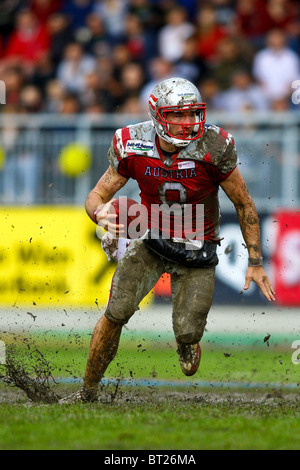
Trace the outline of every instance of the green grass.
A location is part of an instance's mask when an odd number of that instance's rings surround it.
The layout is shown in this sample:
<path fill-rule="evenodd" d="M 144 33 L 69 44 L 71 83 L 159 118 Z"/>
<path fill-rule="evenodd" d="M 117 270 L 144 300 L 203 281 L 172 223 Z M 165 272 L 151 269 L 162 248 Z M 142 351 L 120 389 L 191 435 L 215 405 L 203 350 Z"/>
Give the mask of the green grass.
<path fill-rule="evenodd" d="M 183 388 L 137 387 L 121 387 L 116 398 L 114 385 L 104 387 L 103 394 L 107 398 L 99 404 L 89 405 L 31 405 L 25 395 L 13 388 L 1 385 L 0 390 L 0 449 L 87 449 L 118 450 L 191 450 L 214 449 L 299 449 L 300 443 L 299 430 L 300 422 L 298 390 L 284 391 L 284 385 L 299 383 L 299 366 L 292 363 L 290 350 L 279 345 L 275 346 L 262 343 L 259 347 L 224 346 L 203 342 L 203 353 L 200 369 L 194 377 L 184 377 L 180 371 L 174 342 L 143 337 L 125 338 L 121 340 L 118 355 L 107 371 L 106 377 L 119 378 L 143 378 L 170 380 L 184 382 L 209 382 L 209 387 L 192 386 Z M 29 341 L 20 336 L 8 335 L 5 339 L 7 344 L 13 344 L 19 358 L 25 359 L 35 344 L 53 366 L 53 375 L 63 377 L 83 377 L 90 338 L 88 334 L 63 336 L 51 334 L 32 337 Z M 226 382 L 255 383 L 266 384 L 266 389 L 236 391 L 226 387 Z M 64 395 L 78 388 L 78 384 L 57 386 L 57 392 Z M 273 391 L 271 383 L 282 384 L 282 390 Z M 224 382 L 224 388 L 215 387 L 216 382 Z"/>
<path fill-rule="evenodd" d="M 71 405 L 60 407 L 56 405 L 44 407 L 0 406 L 0 449 L 71 449 L 134 450 L 143 449 L 154 450 L 163 449 L 178 450 L 225 449 L 298 449 L 300 444 L 299 433 L 299 414 L 289 408 L 280 406 L 274 409 L 267 404 L 258 406 L 250 405 L 230 406 L 230 404 L 181 403 L 172 400 L 163 404 L 136 405 L 132 403 L 120 406 L 108 405 Z"/>

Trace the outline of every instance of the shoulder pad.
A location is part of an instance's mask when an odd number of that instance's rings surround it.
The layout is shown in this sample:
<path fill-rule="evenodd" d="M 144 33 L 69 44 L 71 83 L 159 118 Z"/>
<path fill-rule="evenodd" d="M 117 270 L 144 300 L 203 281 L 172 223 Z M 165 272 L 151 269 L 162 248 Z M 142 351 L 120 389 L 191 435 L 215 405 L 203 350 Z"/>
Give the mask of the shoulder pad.
<path fill-rule="evenodd" d="M 206 162 L 218 167 L 221 172 L 225 174 L 230 171 L 236 166 L 237 158 L 236 150 L 234 140 L 232 135 L 218 126 L 210 125 L 206 125 L 203 137 L 191 143 L 184 151 L 180 153 L 180 157 Z"/>
<path fill-rule="evenodd" d="M 114 169 L 117 169 L 121 160 L 129 156 L 138 155 L 153 157 L 154 153 L 155 141 L 155 130 L 151 120 L 136 124 L 130 125 L 116 131 L 108 153 L 108 159 Z"/>

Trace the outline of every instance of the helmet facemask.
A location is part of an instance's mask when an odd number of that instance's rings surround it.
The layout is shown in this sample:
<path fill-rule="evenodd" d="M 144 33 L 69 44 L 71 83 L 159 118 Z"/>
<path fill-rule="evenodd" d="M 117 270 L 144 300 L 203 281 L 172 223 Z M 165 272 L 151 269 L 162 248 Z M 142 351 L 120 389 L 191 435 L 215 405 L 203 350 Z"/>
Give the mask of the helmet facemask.
<path fill-rule="evenodd" d="M 166 79 L 155 87 L 149 99 L 149 107 L 150 115 L 157 133 L 159 137 L 177 147 L 186 147 L 192 141 L 201 138 L 203 134 L 206 116 L 206 104 L 202 102 L 201 96 L 199 91 L 192 83 L 185 79 L 175 78 Z M 174 114 L 170 116 L 170 112 L 175 113 L 182 114 L 182 121 L 179 116 L 174 119 Z M 185 114 L 189 114 L 189 120 Z"/>
<path fill-rule="evenodd" d="M 158 108 L 155 119 L 159 125 L 161 132 L 161 137 L 165 140 L 177 146 L 187 146 L 192 141 L 201 138 L 203 134 L 206 117 L 206 103 L 198 103 L 196 104 L 191 104 L 175 106 L 165 106 Z M 179 117 L 173 122 L 169 116 L 170 112 L 184 115 L 186 112 L 187 116 L 191 113 L 195 115 L 194 120 L 191 119 L 187 122 L 184 118 L 181 122 Z M 175 125 L 177 130 L 176 135 L 172 133 L 172 129 Z"/>

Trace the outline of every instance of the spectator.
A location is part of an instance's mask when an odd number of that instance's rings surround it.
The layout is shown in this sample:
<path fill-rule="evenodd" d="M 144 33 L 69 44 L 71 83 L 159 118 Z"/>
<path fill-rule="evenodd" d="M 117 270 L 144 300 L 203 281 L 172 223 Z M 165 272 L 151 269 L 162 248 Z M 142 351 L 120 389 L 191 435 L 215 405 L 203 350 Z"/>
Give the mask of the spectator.
<path fill-rule="evenodd" d="M 97 67 L 100 73 L 103 90 L 107 90 L 108 95 L 110 99 L 111 105 L 108 112 L 114 112 L 115 106 L 119 105 L 123 95 L 123 88 L 121 83 L 123 70 L 126 66 L 132 63 L 131 57 L 127 47 L 125 44 L 118 44 L 112 48 L 112 54 L 108 57 L 102 57 L 97 60 Z"/>
<path fill-rule="evenodd" d="M 234 21 L 235 15 L 235 0 L 210 0 L 210 4 L 215 10 L 217 23 L 220 25 L 229 25 Z"/>
<path fill-rule="evenodd" d="M 128 48 L 130 55 L 133 60 L 143 62 L 145 56 L 146 44 L 146 39 L 143 28 L 142 23 L 137 15 L 131 14 L 127 14 L 124 20 L 125 33 L 124 36 L 124 42 Z"/>
<path fill-rule="evenodd" d="M 140 100 L 138 95 L 132 95 L 128 97 L 127 97 L 122 104 L 118 110 L 119 113 L 125 114 L 140 115 L 144 113 L 144 109 L 142 108 Z"/>
<path fill-rule="evenodd" d="M 86 24 L 88 33 L 88 38 L 85 43 L 85 47 L 86 51 L 95 57 L 101 57 L 105 56 L 108 57 L 111 53 L 111 45 L 102 18 L 93 12 L 87 16 L 86 20 Z"/>
<path fill-rule="evenodd" d="M 30 81 L 34 85 L 39 88 L 43 95 L 44 96 L 47 84 L 51 80 L 55 78 L 55 67 L 51 58 L 50 54 L 46 54 L 40 58 L 37 62 L 33 73 Z"/>
<path fill-rule="evenodd" d="M 34 14 L 40 23 L 41 25 L 45 26 L 47 25 L 48 19 L 51 15 L 59 11 L 61 7 L 62 1 L 63 0 L 31 0 L 29 3 L 29 8 Z"/>
<path fill-rule="evenodd" d="M 155 2 L 147 0 L 130 0 L 128 7 L 128 12 L 138 17 L 142 25 L 143 31 L 145 37 L 144 54 L 144 60 L 147 61 L 158 55 L 157 37 L 159 29 L 164 25 L 163 20 L 164 16 L 161 13 L 159 6 L 155 4 Z"/>
<path fill-rule="evenodd" d="M 94 6 L 94 0 L 68 0 L 63 2 L 63 5 L 61 11 L 68 18 L 73 32 L 76 33 L 80 28 L 84 28 L 86 24 L 86 19 L 89 14 L 92 13 Z"/>
<path fill-rule="evenodd" d="M 59 64 L 63 58 L 64 51 L 69 43 L 74 42 L 74 37 L 70 27 L 69 21 L 66 15 L 59 12 L 50 16 L 47 23 L 47 27 L 50 35 L 50 54 L 56 69 Z"/>
<path fill-rule="evenodd" d="M 166 24 L 162 28 L 158 34 L 158 42 L 159 54 L 165 59 L 173 63 L 180 59 L 184 50 L 184 44 L 187 38 L 189 38 L 195 31 L 194 25 L 187 20 L 187 11 L 182 7 L 178 6 L 178 7 L 170 9 L 166 18 Z"/>
<path fill-rule="evenodd" d="M 142 23 L 144 31 L 147 32 L 153 33 L 156 35 L 157 32 L 163 24 L 163 16 L 161 13 L 159 6 L 155 4 L 155 2 L 147 0 L 130 0 L 128 4 L 127 12 L 136 15 Z"/>
<path fill-rule="evenodd" d="M 222 91 L 223 90 L 228 89 L 231 85 L 233 75 L 235 71 L 241 69 L 239 68 L 249 69 L 251 68 L 251 64 L 248 59 L 242 54 L 242 50 L 238 41 L 231 37 L 227 37 L 220 42 L 218 46 L 217 53 L 217 57 L 215 58 L 215 62 L 210 68 L 211 73 L 212 73 L 219 84 Z"/>
<path fill-rule="evenodd" d="M 138 96 L 140 93 L 145 83 L 145 78 L 143 69 L 141 65 L 133 62 L 128 64 L 123 68 L 121 78 L 121 85 L 123 90 L 123 94 L 122 101 L 123 102 L 128 98 L 132 96 Z"/>
<path fill-rule="evenodd" d="M 47 84 L 45 92 L 45 111 L 51 113 L 59 113 L 61 109 L 62 103 L 64 96 L 65 91 L 62 85 L 58 80 L 54 79 L 55 80 L 50 80 Z"/>
<path fill-rule="evenodd" d="M 241 69 L 233 74 L 232 81 L 232 86 L 227 90 L 218 96 L 218 108 L 228 112 L 242 112 L 251 110 L 264 111 L 270 109 L 270 104 L 263 92 L 261 87 L 253 82 L 251 75 L 245 70 Z"/>
<path fill-rule="evenodd" d="M 76 94 L 70 93 L 66 93 L 63 97 L 61 102 L 60 113 L 63 115 L 75 115 L 81 112 L 82 110 L 79 100 Z"/>
<path fill-rule="evenodd" d="M 66 47 L 63 60 L 60 64 L 57 71 L 57 78 L 66 90 L 73 93 L 80 93 L 84 91 L 85 87 L 85 76 L 92 71 L 95 70 L 96 62 L 94 58 L 85 54 L 81 45 L 77 43 L 73 42 Z"/>
<path fill-rule="evenodd" d="M 199 0 L 177 0 L 177 2 L 180 6 L 184 7 L 187 12 L 189 20 L 192 21 L 194 21 L 195 13 L 199 7 Z"/>
<path fill-rule="evenodd" d="M 16 20 L 16 28 L 9 38 L 6 50 L 6 60 L 9 65 L 17 65 L 22 67 L 26 73 L 30 75 L 33 71 L 35 64 L 43 55 L 49 51 L 50 45 L 50 38 L 47 30 L 38 21 L 34 14 L 29 10 L 23 10 L 18 13 Z"/>
<path fill-rule="evenodd" d="M 260 51 L 255 55 L 253 65 L 253 74 L 255 78 L 262 86 L 267 97 L 272 100 L 283 98 L 291 94 L 291 86 L 293 81 L 300 78 L 300 61 L 298 55 L 286 46 L 286 36 L 283 31 L 277 29 L 268 32 L 266 48 Z"/>
<path fill-rule="evenodd" d="M 251 41 L 254 45 L 259 46 L 261 45 L 262 37 L 265 31 L 265 26 L 267 18 L 266 8 L 264 0 L 253 0 L 249 2 L 249 0 L 238 0 L 236 10 L 236 23 L 238 30 L 243 37 Z"/>
<path fill-rule="evenodd" d="M 198 13 L 196 21 L 197 31 L 197 40 L 198 56 L 203 60 L 211 64 L 215 59 L 217 54 L 218 47 L 220 43 L 228 34 L 224 26 L 220 26 L 217 22 L 217 18 L 215 9 L 209 5 L 206 5 L 201 8 Z"/>
<path fill-rule="evenodd" d="M 152 1 L 146 0 L 129 0 L 127 11 L 132 14 L 137 15 L 140 20 L 147 29 L 151 23 L 152 25 L 154 11 L 155 11 L 154 3 Z"/>
<path fill-rule="evenodd" d="M 265 31 L 267 32 L 273 29 L 280 29 L 286 33 L 288 33 L 290 26 L 298 16 L 299 21 L 299 4 L 293 0 L 266 0 L 266 16 Z"/>
<path fill-rule="evenodd" d="M 209 109 L 213 111 L 218 109 L 219 96 L 220 92 L 220 87 L 218 82 L 214 77 L 210 76 L 206 76 L 203 80 L 200 81 L 199 86 L 199 90 L 200 90 L 203 102 L 205 102 L 207 106 L 207 109 Z"/>
<path fill-rule="evenodd" d="M 103 104 L 98 102 L 98 103 L 91 104 L 86 106 L 83 110 L 84 114 L 88 116 L 90 121 L 94 121 L 96 125 L 97 123 L 98 125 L 98 117 L 101 115 L 106 113 L 107 112 L 105 106 L 103 106 Z"/>
<path fill-rule="evenodd" d="M 121 80 L 121 76 L 122 70 L 127 64 L 131 62 L 132 58 L 128 47 L 123 43 L 122 43 L 115 45 L 112 51 L 112 55 L 111 57 L 113 65 L 114 71 L 113 73 L 116 80 L 119 81 Z"/>
<path fill-rule="evenodd" d="M 291 94 L 290 86 L 296 73 L 292 72 L 299 60 L 292 52 L 298 51 L 300 42 L 299 0 L 210 0 L 204 3 L 197 0 L 30 0 L 17 0 L 18 6 L 26 9 L 10 10 L 9 17 L 1 10 L 1 24 L 5 24 L 0 36 L 0 78 L 5 81 L 7 92 L 6 101 L 13 105 L 18 105 L 22 87 L 28 84 L 36 86 L 43 92 L 44 108 L 54 113 L 61 103 L 61 93 L 76 93 L 83 108 L 88 106 L 91 113 L 101 111 L 113 112 L 118 104 L 126 101 L 131 110 L 136 106 L 135 99 L 138 95 L 142 106 L 147 106 L 149 90 L 165 78 L 176 75 L 205 86 L 207 90 L 211 110 L 215 105 L 215 93 L 232 90 L 232 75 L 242 67 L 253 74 L 260 85 L 270 78 L 272 85 L 266 84 L 269 90 L 285 76 L 285 93 Z M 285 48 L 271 54 L 269 45 L 262 51 L 265 33 L 275 26 L 286 34 Z M 272 71 L 270 65 L 263 69 L 262 62 L 266 61 L 266 49 L 280 71 Z M 131 84 L 140 83 L 137 63 L 143 66 L 144 75 L 142 87 L 131 89 Z M 280 105 L 277 88 L 268 98 L 277 109 Z M 124 80 L 129 85 L 130 91 L 124 91 Z M 257 48 L 254 62 L 253 45 Z M 95 82 L 98 76 L 99 90 Z M 97 107 L 101 99 L 102 105 Z"/>
<path fill-rule="evenodd" d="M 185 41 L 182 55 L 180 59 L 174 63 L 174 71 L 175 75 L 186 79 L 194 83 L 198 83 L 201 77 L 202 79 L 206 72 L 207 68 L 204 62 L 198 57 L 197 52 L 197 40 L 195 36 L 191 36 Z"/>
<path fill-rule="evenodd" d="M 150 79 L 145 81 L 147 81 L 145 85 L 142 89 L 140 94 L 141 106 L 144 111 L 148 112 L 148 107 L 149 97 L 151 92 L 156 85 L 161 81 L 167 78 L 171 78 L 175 72 L 174 65 L 163 57 L 154 57 L 150 62 L 148 72 Z"/>
<path fill-rule="evenodd" d="M 124 18 L 127 12 L 128 6 L 128 0 L 97 0 L 94 6 L 94 10 L 97 15 L 103 19 L 105 26 L 107 32 L 112 42 L 115 43 L 122 38 L 125 31 Z"/>
<path fill-rule="evenodd" d="M 243 36 L 252 42 L 255 46 L 259 48 L 263 47 L 265 34 L 272 29 L 277 28 L 281 29 L 287 33 L 291 33 L 296 21 L 299 21 L 299 5 L 297 5 L 297 1 L 291 0 L 253 0 L 250 2 L 247 0 L 238 0 L 236 11 L 236 21 L 238 29 Z"/>
<path fill-rule="evenodd" d="M 111 84 L 111 76 L 99 68 L 99 69 L 91 72 L 86 75 L 86 83 L 85 90 L 83 94 L 81 94 L 81 102 L 84 108 L 90 107 L 88 108 L 91 110 L 93 106 L 101 105 L 101 111 L 107 113 L 113 112 L 114 107 L 115 103 L 115 99 L 111 92 L 110 88 Z"/>
<path fill-rule="evenodd" d="M 41 92 L 39 88 L 33 85 L 26 85 L 22 90 L 20 94 L 20 104 L 24 112 L 29 113 L 35 113 L 43 111 L 43 97 Z"/>

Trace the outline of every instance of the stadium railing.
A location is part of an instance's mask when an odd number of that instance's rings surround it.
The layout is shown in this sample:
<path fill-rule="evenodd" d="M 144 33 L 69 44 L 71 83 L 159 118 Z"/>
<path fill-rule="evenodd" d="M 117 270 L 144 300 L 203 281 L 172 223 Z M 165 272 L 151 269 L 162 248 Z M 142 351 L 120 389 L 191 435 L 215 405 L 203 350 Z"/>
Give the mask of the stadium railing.
<path fill-rule="evenodd" d="M 147 115 L 105 114 L 96 117 L 85 115 L 67 116 L 48 114 L 22 115 L 17 116 L 3 113 L 0 117 L 0 205 L 56 205 L 67 204 L 74 205 L 83 204 L 87 194 L 108 166 L 107 152 L 115 130 L 126 125 L 149 119 Z M 264 113 L 250 112 L 242 114 L 208 113 L 207 122 L 219 126 L 233 134 L 239 157 L 239 166 L 259 211 L 268 211 L 279 207 L 300 208 L 300 116 L 298 112 L 290 112 Z M 220 190 L 221 206 L 225 212 L 231 212 L 235 209 Z M 138 196 L 138 189 L 133 181 L 122 191 L 131 197 Z M 87 166 L 81 145 L 85 146 L 91 153 L 91 159 Z M 61 157 L 63 151 L 67 151 L 67 163 L 62 164 Z"/>

